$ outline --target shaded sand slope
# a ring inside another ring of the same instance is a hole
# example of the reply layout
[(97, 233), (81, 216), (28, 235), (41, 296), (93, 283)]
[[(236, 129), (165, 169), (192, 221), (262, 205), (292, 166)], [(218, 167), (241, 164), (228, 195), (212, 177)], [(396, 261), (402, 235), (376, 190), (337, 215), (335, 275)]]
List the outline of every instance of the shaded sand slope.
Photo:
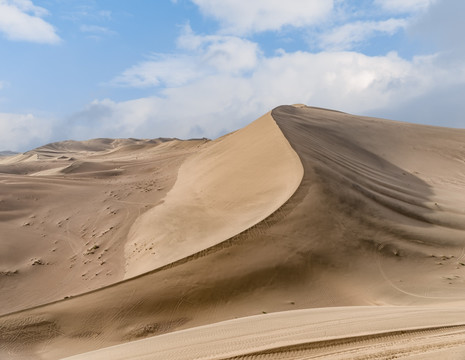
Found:
[[(367, 338), (381, 351), (395, 351), (391, 334), (375, 337), (376, 333), (428, 327), (434, 328), (426, 335), (413, 333), (400, 340), (410, 344), (417, 341), (437, 355), (446, 349), (462, 355), (465, 294), (464, 226), (465, 162), (465, 131), (430, 127), (355, 116), (338, 112), (301, 106), (284, 106), (273, 110), (271, 114), (282, 133), (300, 158), (304, 170), (302, 181), (294, 193), (290, 194), (287, 186), (282, 187), (290, 197), (278, 209), (256, 224), (244, 230), (245, 219), (228, 218), (224, 205), (229, 197), (234, 215), (238, 198), (246, 211), (250, 203), (260, 209), (266, 198), (231, 184), (231, 171), (218, 169), (218, 179), (202, 178), (204, 163), (207, 169), (216, 162), (216, 149), (236, 167), (250, 158), (243, 155), (238, 163), (221, 143), (229, 138), (234, 145), (233, 134), (214, 144), (208, 143), (182, 164), (177, 182), (166, 198), (166, 207), (155, 207), (133, 225), (130, 236), (146, 245), (151, 234), (161, 234), (150, 223), (159, 221), (148, 215), (170, 214), (181, 218), (176, 221), (182, 231), (183, 221), (189, 224), (191, 213), (182, 209), (182, 196), (189, 200), (214, 197), (204, 205), (218, 204), (220, 211), (241, 232), (226, 239), (229, 225), (200, 206), (194, 215), (203, 225), (215, 220), (211, 230), (219, 236), (200, 245), (184, 243), (185, 235), (179, 240), (186, 248), (170, 259), (184, 257), (147, 273), (106, 288), (62, 301), (0, 317), (0, 350), (10, 358), (35, 358), (54, 359), (178, 330), (241, 317), (234, 322), (211, 327), (190, 330), (190, 338), (202, 337), (216, 345), (198, 351), (210, 350), (204, 358), (217, 359), (233, 356), (224, 348), (233, 349), (238, 356), (252, 352), (257, 359), (278, 356), (262, 353), (276, 345), (276, 337), (284, 336), (289, 328), (299, 329), (300, 315), (315, 321), (313, 329), (310, 323), (299, 339), (299, 330), (287, 337), (285, 346), (329, 340), (326, 336), (339, 338), (337, 352), (348, 355)], [(171, 354), (173, 359), (188, 355), (192, 348), (183, 335), (174, 333), (161, 338), (155, 337), (145, 340), (144, 348), (158, 350), (161, 341), (184, 348), (184, 355)], [(154, 261), (145, 252), (159, 249), (155, 246), (151, 249), (143, 248), (137, 256), (128, 257), (127, 270), (135, 273), (164, 262)], [(105, 350), (93, 358), (111, 358), (115, 351), (129, 359), (139, 344), (129, 344), (125, 347)], [(222, 335), (229, 333), (264, 341), (259, 349), (248, 341), (230, 346)], [(281, 311), (280, 316), (268, 315), (274, 325), (264, 328), (253, 315)], [(334, 327), (340, 321), (360, 339), (347, 345), (345, 327)], [(385, 307), (360, 308), (354, 305), (410, 305), (406, 308)], [(210, 186), (182, 184), (189, 176)], [(404, 354), (410, 356), (422, 351), (406, 345)], [(301, 168), (297, 166), (294, 179), (301, 178)], [(290, 310), (314, 308), (304, 314)], [(171, 256), (160, 242), (159, 247), (167, 257)], [(444, 332), (436, 327), (457, 326)], [(254, 153), (261, 150), (246, 143)], [(188, 195), (189, 185), (197, 195)], [(152, 358), (151, 354), (141, 354), (141, 358)], [(261, 119), (262, 125), (270, 125), (269, 121)], [(435, 339), (447, 339), (434, 345)], [(262, 206), (267, 212), (274, 208)], [(263, 185), (275, 185), (262, 180)]]
[[(305, 177), (297, 195), (303, 198), (280, 231), (284, 234), (294, 233), (287, 223), (301, 230), (302, 251), (310, 253), (314, 261), (319, 262), (336, 271), (360, 271), (364, 284), (357, 285), (368, 301), (370, 291), (375, 295), (371, 301), (408, 302), (462, 299), (465, 270), (463, 263), (465, 240), (465, 149), (465, 131), (408, 124), (377, 119), (363, 118), (337, 112), (303, 107), (284, 106), (276, 109), (272, 113), (281, 129), (301, 158), (305, 169)], [(395, 290), (387, 297), (387, 290)]]

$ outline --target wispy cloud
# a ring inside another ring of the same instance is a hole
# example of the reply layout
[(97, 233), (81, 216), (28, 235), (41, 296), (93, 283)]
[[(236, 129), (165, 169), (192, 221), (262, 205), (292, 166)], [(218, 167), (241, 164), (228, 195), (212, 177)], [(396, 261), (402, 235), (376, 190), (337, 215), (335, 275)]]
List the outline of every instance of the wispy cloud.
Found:
[(80, 31), (83, 33), (87, 34), (87, 37), (93, 39), (97, 41), (102, 40), (105, 36), (109, 36), (116, 35), (117, 33), (109, 28), (97, 25), (92, 25), (82, 24), (80, 27)]
[(84, 24), (80, 26), (80, 31), (86, 33), (100, 34), (109, 35), (115, 34), (115, 32), (106, 27), (95, 25), (88, 25)]
[(121, 86), (141, 87), (156, 86), (176, 87), (181, 86), (200, 78), (214, 74), (228, 73), (229, 74), (238, 75), (253, 69), (257, 66), (259, 52), (257, 44), (247, 40), (232, 36), (214, 35), (200, 36), (193, 33), (190, 27), (186, 26), (183, 34), (178, 39), (178, 45), (181, 51), (177, 54), (155, 54), (147, 61), (142, 62), (126, 70), (119, 76), (112, 80), (111, 84)]
[(150, 60), (141, 62), (124, 71), (123, 73), (112, 80), (109, 84), (117, 86), (140, 87), (150, 87), (163, 85), (170, 86), (179, 86), (184, 84), (191, 80), (200, 76), (199, 72), (195, 71), (195, 64), (191, 63), (189, 56), (168, 54), (153, 54)]
[(405, 19), (391, 19), (380, 21), (359, 21), (348, 23), (339, 27), (337, 27), (328, 32), (324, 33), (320, 36), (319, 43), (320, 48), (330, 50), (350, 50), (374, 36), (382, 34), (387, 35), (392, 35), (403, 29), (408, 25), (408, 21)]
[(10, 3), (10, 4), (15, 6), (20, 10), (24, 12), (30, 12), (37, 16), (41, 17), (45, 16), (49, 14), (48, 10), (44, 8), (37, 6), (34, 5), (31, 0), (5, 0), (2, 2), (6, 3)]
[(99, 10), (97, 13), (101, 19), (110, 20), (112, 19), (112, 12), (109, 10)]
[(438, 1), (436, 0), (375, 0), (374, 3), (379, 6), (383, 9), (392, 13), (405, 13), (422, 11), (427, 10), (429, 6)]
[(225, 0), (221, 1), (213, 0), (192, 0), (200, 9), (205, 15), (211, 16), (218, 20), (220, 24), (222, 33), (240, 35), (271, 30), (279, 30), (285, 26), (290, 26), (299, 27), (311, 25), (322, 21), (330, 14), (333, 7), (333, 0), (259, 0), (249, 1)]
[(24, 41), (40, 43), (55, 44), (59, 43), (62, 39), (57, 35), (55, 27), (41, 18), (48, 15), (48, 11), (41, 7), (36, 6), (29, 0), (0, 0), (0, 30), (7, 39), (15, 41)]
[(80, 1), (82, 2), (77, 2), (65, 10), (61, 15), (64, 19), (75, 22), (89, 21), (93, 22), (108, 21), (113, 18), (113, 14), (111, 10), (104, 9), (100, 9), (95, 1), (91, 2), (85, 1)]

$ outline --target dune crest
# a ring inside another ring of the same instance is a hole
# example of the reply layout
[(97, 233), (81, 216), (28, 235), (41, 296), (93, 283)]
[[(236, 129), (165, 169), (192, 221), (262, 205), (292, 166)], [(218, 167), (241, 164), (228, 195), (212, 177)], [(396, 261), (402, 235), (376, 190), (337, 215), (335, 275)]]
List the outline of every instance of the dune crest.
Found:
[(163, 203), (140, 216), (131, 228), (125, 250), (126, 258), (126, 278), (131, 277), (175, 261), (221, 242), (243, 231), (267, 217), (281, 206), (295, 192), (303, 176), (303, 169), (298, 157), (284, 137), (269, 113), (244, 128), (207, 144), (198, 152), (186, 160), (180, 167), (176, 183), (165, 198)]

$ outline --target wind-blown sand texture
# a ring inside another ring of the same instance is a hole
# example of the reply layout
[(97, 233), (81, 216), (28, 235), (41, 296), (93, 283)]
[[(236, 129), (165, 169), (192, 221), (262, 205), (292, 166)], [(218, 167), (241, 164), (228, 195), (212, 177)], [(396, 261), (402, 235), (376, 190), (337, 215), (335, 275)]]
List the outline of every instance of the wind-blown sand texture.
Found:
[(51, 144), (25, 154), (0, 158), (0, 311), (0, 359), (240, 359), (348, 359), (435, 358), (463, 359), (465, 350), (465, 131), (366, 118), (328, 110), (297, 105), (281, 106), (242, 129), (214, 141), (200, 140), (97, 140)]

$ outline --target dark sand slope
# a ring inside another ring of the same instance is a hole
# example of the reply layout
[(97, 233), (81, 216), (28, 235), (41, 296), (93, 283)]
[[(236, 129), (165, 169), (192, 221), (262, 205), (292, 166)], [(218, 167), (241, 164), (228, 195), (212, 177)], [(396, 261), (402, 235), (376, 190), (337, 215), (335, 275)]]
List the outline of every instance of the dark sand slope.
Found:
[[(315, 355), (328, 358), (336, 354), (341, 358), (380, 358), (397, 355), (403, 356), (440, 357), (446, 352), (450, 358), (463, 356), (465, 313), (462, 309), (465, 304), (465, 131), (422, 126), (354, 116), (338, 112), (301, 106), (282, 106), (270, 113), (282, 132), (280, 141), (269, 121), (262, 120), (233, 138), (201, 149), (182, 164), (176, 184), (167, 196), (165, 208), (155, 207), (133, 223), (141, 225), (129, 233), (143, 243), (159, 230), (150, 228), (149, 214), (173, 214), (178, 206), (179, 222), (190, 217), (179, 199), (189, 193), (188, 175), (202, 180), (202, 172), (222, 156), (233, 161), (234, 146), (247, 146), (261, 157), (268, 153), (261, 147), (247, 143), (267, 132), (283, 147), (288, 141), (299, 157), (303, 166), (288, 169), (296, 175), (275, 176), (277, 183), (251, 178), (289, 195), (280, 208), (267, 206), (265, 193), (254, 199), (254, 193), (230, 185), (241, 179), (242, 163), (251, 163), (249, 152), (233, 163), (238, 172), (223, 170), (215, 173), (214, 187), (192, 185), (198, 199), (205, 196), (205, 205), (217, 204), (219, 210), (211, 214), (206, 209), (199, 221), (218, 224), (212, 228), (219, 237), (203, 245), (184, 243), (182, 253), (174, 256), (171, 263), (151, 258), (144, 254), (133, 256), (125, 249), (126, 269), (136, 274), (153, 266), (161, 266), (153, 271), (100, 290), (44, 306), (0, 317), (0, 355), (9, 358), (35, 358), (54, 359), (177, 330), (237, 318), (243, 319), (173, 333), (76, 357), (80, 359), (189, 359), (193, 350), (202, 359), (220, 359), (251, 354), (251, 359), (276, 358), (305, 359)], [(216, 220), (218, 215), (227, 216), (229, 206), (235, 211), (238, 199), (260, 222), (244, 230), (245, 219), (230, 218), (233, 228)], [(302, 180), (296, 191), (277, 185), (287, 179)], [(293, 154), (289, 153), (279, 161), (294, 160)], [(239, 234), (225, 239), (235, 228)], [(358, 307), (354, 305), (383, 305), (387, 306)], [(289, 310), (308, 309), (298, 313)], [(160, 234), (166, 236), (169, 227)], [(403, 305), (398, 308), (386, 305)]]
[(272, 115), (300, 157), (305, 169), (304, 179), (296, 196), (302, 199), (288, 220), (302, 235), (298, 241), (294, 230), (284, 227), (283, 234), (294, 233), (293, 244), (302, 244), (301, 252), (306, 252), (317, 262), (336, 272), (349, 273), (357, 272), (358, 284), (352, 283), (347, 295), (353, 297), (360, 292), (368, 302), (397, 304), (448, 301), (463, 298), (465, 263), (465, 131), (408, 124), (377, 119), (363, 118), (337, 112), (303, 107), (283, 106), (273, 110)]

